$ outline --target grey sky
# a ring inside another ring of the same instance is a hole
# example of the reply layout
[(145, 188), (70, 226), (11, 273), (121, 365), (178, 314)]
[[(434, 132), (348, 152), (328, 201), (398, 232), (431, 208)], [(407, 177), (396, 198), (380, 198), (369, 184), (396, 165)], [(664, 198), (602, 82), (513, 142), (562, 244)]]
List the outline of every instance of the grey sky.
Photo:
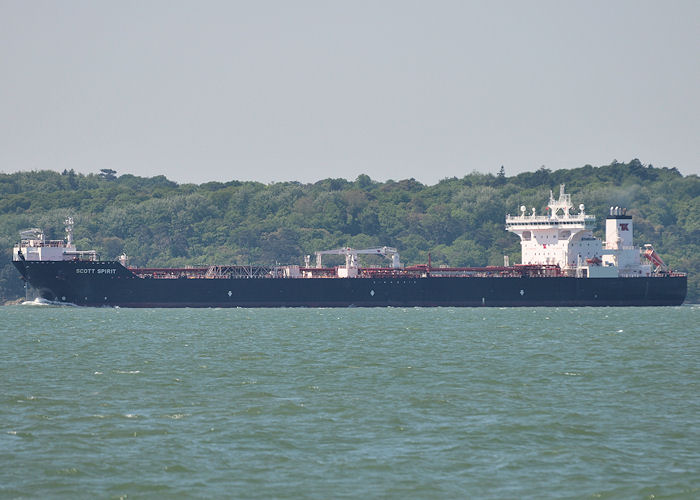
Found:
[(44, 169), (98, 172), (101, 167), (144, 176), (164, 175), (176, 181), (202, 183), (210, 180), (313, 181), (328, 177), (356, 178), (362, 172), (377, 180), (414, 178), (429, 184), (476, 170), (495, 173), (504, 164), (508, 176), (545, 165), (552, 170), (638, 159), (644, 163), (677, 168), (684, 174), (700, 173), (700, 1), (686, 1), (343, 1), (0, 1), (0, 171)]

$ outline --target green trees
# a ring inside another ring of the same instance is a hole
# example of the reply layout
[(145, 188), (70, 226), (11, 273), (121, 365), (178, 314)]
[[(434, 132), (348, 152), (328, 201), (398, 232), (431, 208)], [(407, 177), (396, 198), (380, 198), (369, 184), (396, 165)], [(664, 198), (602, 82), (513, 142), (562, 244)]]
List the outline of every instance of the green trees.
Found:
[(80, 246), (97, 249), (104, 258), (114, 258), (126, 251), (132, 265), (147, 266), (269, 263), (303, 263), (303, 256), (319, 250), (343, 246), (366, 247), (385, 245), (397, 247), (406, 264), (427, 263), (429, 252), (434, 265), (465, 266), (502, 265), (504, 253), (512, 263), (520, 261), (518, 237), (504, 231), (504, 214), (516, 214), (520, 205), (536, 208), (541, 214), (552, 188), (557, 193), (559, 184), (565, 183), (575, 203), (586, 203), (586, 211), (599, 217), (597, 235), (603, 238), (604, 218), (610, 205), (626, 206), (635, 217), (636, 244), (651, 243), (670, 266), (690, 273), (688, 300), (700, 301), (699, 273), (700, 259), (700, 177), (681, 175), (676, 169), (654, 168), (635, 159), (626, 164), (615, 162), (604, 166), (552, 171), (544, 167), (507, 178), (503, 167), (497, 176), (475, 172), (427, 186), (413, 179), (379, 182), (362, 173), (355, 181), (328, 178), (309, 185), (295, 182), (267, 184), (252, 182), (211, 182), (200, 185), (174, 183), (163, 176), (149, 178), (105, 172), (95, 175), (43, 171), (0, 174), (0, 250), (5, 257), (0, 265), (0, 301), (22, 296), (22, 284), (10, 263), (12, 247), (21, 228), (40, 226), (53, 238), (63, 237), (63, 220), (70, 215), (76, 220), (75, 237)]

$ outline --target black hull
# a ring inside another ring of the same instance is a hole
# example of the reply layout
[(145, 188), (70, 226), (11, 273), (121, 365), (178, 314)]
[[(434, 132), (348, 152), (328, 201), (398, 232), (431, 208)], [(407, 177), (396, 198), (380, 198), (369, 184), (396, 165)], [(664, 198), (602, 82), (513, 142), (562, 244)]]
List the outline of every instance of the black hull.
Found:
[(683, 304), (687, 289), (687, 276), (661, 276), (630, 278), (516, 277), (329, 278), (298, 278), (152, 279), (139, 277), (116, 262), (51, 261), (47, 262), (14, 261), (15, 265), (26, 281), (45, 299), (87, 306), (151, 307), (416, 307), (443, 306), (455, 307), (610, 306), (675, 306)]

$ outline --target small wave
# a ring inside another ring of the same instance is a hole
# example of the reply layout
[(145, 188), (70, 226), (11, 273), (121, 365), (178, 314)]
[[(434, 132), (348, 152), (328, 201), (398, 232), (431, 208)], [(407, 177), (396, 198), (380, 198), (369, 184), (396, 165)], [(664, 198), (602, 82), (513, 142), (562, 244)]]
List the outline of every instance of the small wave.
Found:
[(22, 399), (18, 399), (17, 402), (28, 401), (30, 401), (38, 399), (36, 396), (30, 395)]
[(72, 307), (80, 307), (75, 304), (67, 302), (53, 301), (47, 299), (41, 298), (37, 298), (32, 301), (25, 301), (20, 304), (23, 306), (51, 306)]
[(182, 465), (177, 464), (175, 465), (169, 465), (164, 467), (164, 471), (170, 473), (188, 473), (192, 470)]
[(57, 470), (56, 473), (62, 475), (75, 475), (81, 473), (78, 469), (74, 467), (69, 467), (71, 468), (66, 468)]
[(31, 432), (23, 431), (12, 430), (8, 430), (6, 433), (9, 435), (14, 436), (21, 438), (33, 438), (33, 434)]
[(114, 370), (114, 373), (121, 374), (137, 374), (141, 373), (140, 370)]

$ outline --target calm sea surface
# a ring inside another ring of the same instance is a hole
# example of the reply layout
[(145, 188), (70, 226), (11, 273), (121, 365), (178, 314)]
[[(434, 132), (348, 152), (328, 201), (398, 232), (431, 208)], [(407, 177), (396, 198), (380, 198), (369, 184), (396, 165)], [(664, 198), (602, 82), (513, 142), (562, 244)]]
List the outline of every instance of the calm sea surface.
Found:
[(163, 497), (226, 498), (700, 498), (700, 305), (674, 308), (404, 309), (333, 309), (133, 310), (22, 305), (0, 308), (0, 498), (158, 498)]

